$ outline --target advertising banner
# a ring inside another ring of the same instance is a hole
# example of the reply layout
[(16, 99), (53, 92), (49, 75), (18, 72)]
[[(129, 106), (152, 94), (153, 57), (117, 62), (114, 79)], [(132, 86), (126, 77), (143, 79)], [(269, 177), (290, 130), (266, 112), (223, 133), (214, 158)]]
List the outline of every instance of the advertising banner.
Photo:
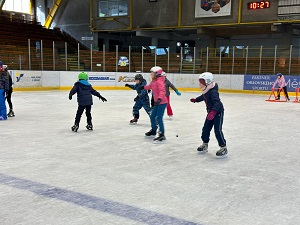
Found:
[(13, 78), (14, 82), (14, 87), (38, 87), (42, 86), (42, 75), (41, 71), (11, 71), (11, 74)]
[(208, 17), (212, 17), (227, 16), (231, 15), (231, 0), (196, 0), (195, 5), (195, 18)]
[(114, 77), (116, 77), (114, 72), (106, 72), (108, 73), (102, 72), (88, 72), (89, 80), (88, 78), (89, 83), (90, 83), (94, 86), (115, 86), (115, 82), (116, 78)]
[[(278, 76), (274, 75), (244, 75), (244, 90), (252, 90), (267, 91), (271, 91), (273, 85)], [(295, 88), (299, 88), (300, 86), (300, 76), (287, 76), (289, 75), (285, 76), (284, 77), (287, 84), (287, 89), (290, 93), (291, 92), (295, 91)], [(278, 89), (278, 86), (274, 87)]]

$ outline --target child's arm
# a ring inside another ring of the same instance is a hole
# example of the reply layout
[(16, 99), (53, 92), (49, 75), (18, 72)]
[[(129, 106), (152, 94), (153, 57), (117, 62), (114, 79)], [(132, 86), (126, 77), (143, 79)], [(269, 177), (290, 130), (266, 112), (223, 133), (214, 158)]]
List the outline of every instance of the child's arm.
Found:
[(100, 99), (104, 102), (108, 101), (107, 100), (107, 99), (100, 95), (100, 93), (96, 91), (96, 90), (91, 87), (91, 94), (98, 97)]
[(166, 88), (167, 88), (171, 87), (175, 92), (176, 94), (180, 96), (181, 94), (173, 84), (167, 79), (166, 80), (166, 85), (167, 83)]
[(276, 85), (278, 81), (278, 80), (277, 78), (273, 85), (272, 89), (275, 88)]
[(76, 93), (77, 93), (78, 89), (78, 86), (76, 82), (73, 87), (70, 91), (69, 95), (69, 99), (71, 100), (73, 95)]
[(193, 98), (189, 100), (194, 103), (196, 102), (200, 102), (204, 101), (204, 99), (203, 95), (198, 96), (197, 98)]
[(125, 84), (125, 87), (128, 87), (134, 90), (136, 90), (136, 85)]

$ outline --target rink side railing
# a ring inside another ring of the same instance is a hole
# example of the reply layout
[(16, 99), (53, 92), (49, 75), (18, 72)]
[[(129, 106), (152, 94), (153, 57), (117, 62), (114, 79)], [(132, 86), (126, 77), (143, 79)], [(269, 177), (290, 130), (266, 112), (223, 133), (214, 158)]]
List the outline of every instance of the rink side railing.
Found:
[(267, 48), (262, 46), (228, 46), (217, 48), (208, 48), (198, 49), (195, 47), (180, 47), (170, 50), (170, 47), (143, 46), (109, 46), (102, 45), (100, 50), (91, 44), (88, 50), (80, 48), (80, 43), (76, 48), (72, 47), (66, 42), (43, 43), (43, 40), (35, 41), (28, 39), (28, 46), (24, 46), (2, 45), (0, 51), (0, 60), (6, 64), (10, 69), (15, 70), (48, 71), (80, 71), (103, 72), (148, 72), (152, 66), (157, 65), (162, 66), (164, 70), (169, 73), (174, 73), (195, 74), (207, 71), (217, 74), (247, 74), (270, 75), (278, 73), (282, 73), (286, 75), (296, 75), (300, 74), (300, 51), (299, 46), (275, 46), (271, 48)]

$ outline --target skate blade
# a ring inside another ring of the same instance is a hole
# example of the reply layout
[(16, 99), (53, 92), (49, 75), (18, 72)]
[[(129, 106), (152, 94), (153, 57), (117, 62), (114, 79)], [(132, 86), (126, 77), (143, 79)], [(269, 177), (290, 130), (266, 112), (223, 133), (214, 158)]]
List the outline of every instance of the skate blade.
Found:
[(159, 144), (167, 142), (166, 141), (166, 139), (162, 140), (155, 140), (154, 139), (153, 144)]
[(136, 125), (138, 123), (136, 122), (130, 122), (130, 125)]
[(216, 155), (217, 160), (218, 159), (222, 159), (227, 158), (228, 154), (220, 156), (218, 156)]
[(206, 151), (198, 151), (197, 149), (198, 154), (202, 154), (200, 155), (208, 153), (207, 149)]

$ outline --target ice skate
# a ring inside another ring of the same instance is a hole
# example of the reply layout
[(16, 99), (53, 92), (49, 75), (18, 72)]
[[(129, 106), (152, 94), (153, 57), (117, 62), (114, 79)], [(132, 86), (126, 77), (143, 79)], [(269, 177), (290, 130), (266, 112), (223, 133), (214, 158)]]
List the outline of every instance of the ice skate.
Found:
[(145, 133), (145, 136), (150, 137), (151, 136), (155, 136), (156, 135), (156, 131), (155, 131), (151, 129), (151, 130)]
[(158, 136), (155, 138), (154, 137), (153, 143), (160, 143), (166, 140), (166, 139), (164, 135), (164, 134), (159, 132)]
[(204, 154), (208, 152), (208, 143), (204, 143), (203, 141), (202, 145), (200, 145), (197, 149), (197, 150), (200, 154)]
[(14, 111), (10, 109), (9, 113), (6, 115), (9, 117), (14, 117), (15, 116)]
[(93, 130), (93, 125), (92, 124), (88, 124), (86, 127), (87, 130)]
[(169, 120), (173, 121), (171, 120), (173, 120), (173, 116), (169, 116)]
[(221, 146), (220, 148), (216, 153), (216, 157), (219, 158), (226, 158), (228, 153), (227, 148), (226, 146)]
[(134, 119), (130, 120), (130, 124), (132, 125), (136, 125), (138, 120), (137, 118), (132, 118)]
[(74, 124), (71, 128), (72, 131), (77, 132), (79, 128), (79, 125), (78, 124)]

